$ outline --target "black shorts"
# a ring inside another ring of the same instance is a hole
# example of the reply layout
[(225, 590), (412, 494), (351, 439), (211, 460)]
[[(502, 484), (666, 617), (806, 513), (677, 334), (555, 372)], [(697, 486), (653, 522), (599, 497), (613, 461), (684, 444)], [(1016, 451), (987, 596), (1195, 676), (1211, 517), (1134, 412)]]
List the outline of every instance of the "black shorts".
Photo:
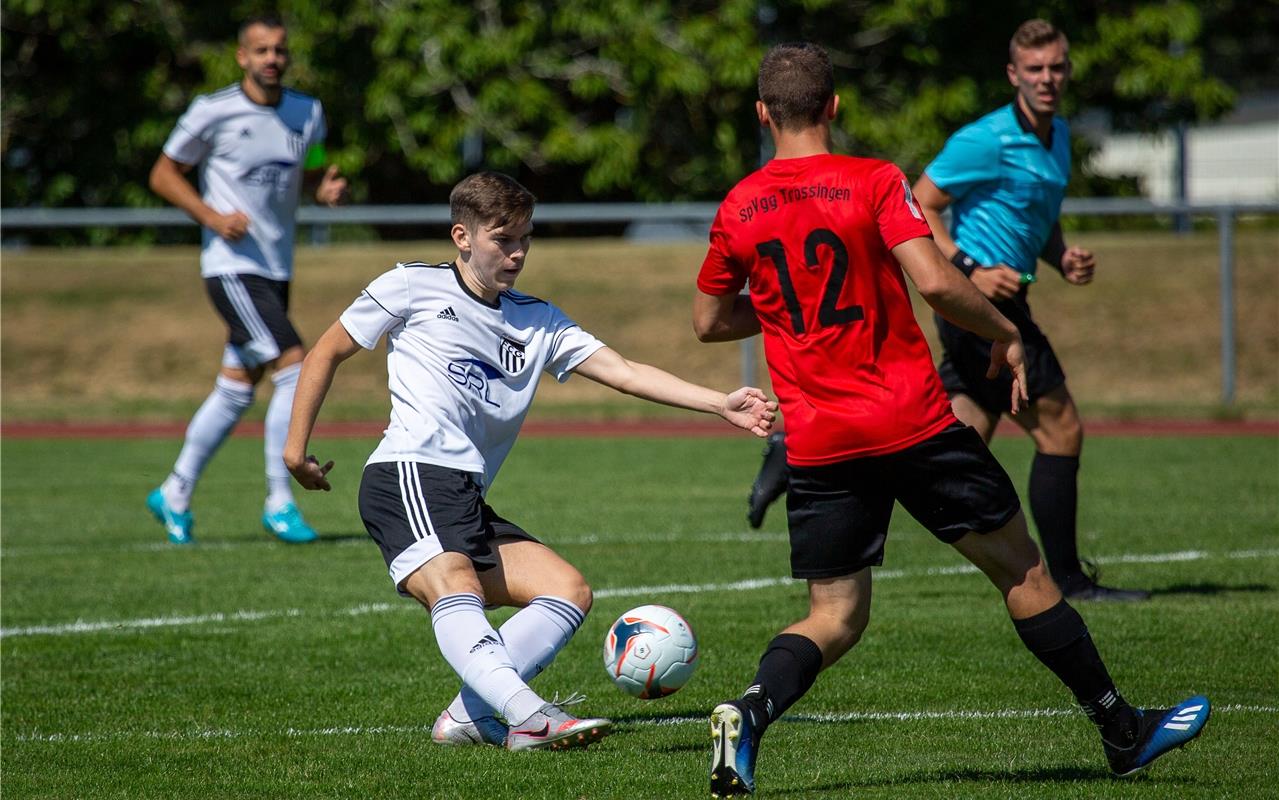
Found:
[[(994, 380), (986, 378), (992, 343), (937, 316), (936, 320), (940, 340), (944, 350), (938, 369), (945, 389), (951, 397), (960, 394), (971, 396), (982, 408), (995, 415), (1011, 411), (1012, 374), (1006, 367)], [(1028, 400), (1032, 402), (1065, 384), (1066, 376), (1046, 336), (1033, 320), (1023, 291), (1021, 295), (994, 304), (1017, 327), (1022, 337), (1026, 355), (1027, 387)]]
[(285, 351), (302, 343), (301, 338), (288, 318), (289, 294), (290, 282), (272, 280), (261, 276), (229, 274), (204, 279), (207, 292), (214, 306), (226, 323), (228, 330), (228, 346), (223, 365), (252, 369), (272, 361)]
[(419, 462), (386, 462), (367, 465), (363, 474), (358, 497), (360, 515), (369, 534), (379, 546), (395, 586), (403, 594), (402, 583), (416, 570), (441, 552), (456, 552), (469, 556), (477, 572), (491, 569), (498, 564), (491, 544), (496, 537), (512, 537), (533, 541), (538, 540), (513, 523), (499, 516), (484, 500), (474, 473)]
[(988, 533), (1004, 527), (1019, 512), (1021, 504), (1011, 481), (974, 429), (957, 423), (924, 441), (896, 453), (855, 459), (817, 467), (790, 466), (787, 500), (792, 576), (803, 579), (837, 577), (882, 564), (885, 542), (895, 499), (941, 542), (953, 543), (969, 532)]

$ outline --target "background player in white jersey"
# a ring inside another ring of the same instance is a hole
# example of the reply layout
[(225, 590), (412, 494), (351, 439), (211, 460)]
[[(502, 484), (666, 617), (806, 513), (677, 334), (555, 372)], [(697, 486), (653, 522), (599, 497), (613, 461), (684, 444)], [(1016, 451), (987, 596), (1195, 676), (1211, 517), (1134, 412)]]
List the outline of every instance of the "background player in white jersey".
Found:
[[(574, 372), (622, 392), (656, 402), (714, 414), (763, 438), (770, 430), (776, 406), (757, 389), (744, 387), (728, 395), (689, 383), (659, 369), (626, 360), (576, 324), (554, 305), (513, 290), (530, 246), (534, 197), (516, 181), (498, 173), (479, 173), (462, 180), (449, 195), (457, 260), (442, 264), (405, 263), (377, 278), (321, 337), (303, 364), (284, 459), (301, 486), (328, 491), (327, 465), (305, 454), (314, 422), (339, 364), (363, 348), (372, 349), (385, 334), (392, 413), (383, 439), (366, 464), (359, 495), (361, 517), (383, 554), (396, 588), (429, 608), (438, 646), (463, 683), (463, 690), (436, 720), (432, 739), (442, 744), (503, 744), (513, 750), (585, 746), (610, 732), (609, 720), (575, 718), (562, 708), (572, 701), (546, 703), (525, 683), (546, 667), (579, 627), (592, 602), (591, 590), (578, 570), (518, 526), (495, 513), (483, 498), (515, 440), (544, 370), (563, 382)], [(484, 614), (484, 605), (521, 608), (495, 632)]]
[[(325, 125), (320, 101), (281, 86), (289, 60), (286, 29), (275, 17), (255, 17), (241, 24), (236, 58), (245, 75), (240, 83), (196, 98), (174, 128), (150, 174), (150, 188), (202, 224), (201, 273), (211, 300), (230, 331), (215, 388), (190, 421), (182, 449), (168, 478), (147, 499), (148, 508), (164, 525), (171, 543), (193, 542), (192, 492), (205, 466), (252, 403), (256, 385), (270, 367), (274, 389), (265, 420), (265, 463), (267, 494), (261, 523), (267, 530), (286, 542), (310, 542), (317, 537), (298, 512), (282, 456), (292, 399), (305, 348), (287, 314), (293, 257), (294, 219), (304, 174), (319, 178), (316, 201), (334, 206), (342, 199), (347, 184), (333, 166), (323, 173)], [(199, 194), (185, 175), (199, 164)]]

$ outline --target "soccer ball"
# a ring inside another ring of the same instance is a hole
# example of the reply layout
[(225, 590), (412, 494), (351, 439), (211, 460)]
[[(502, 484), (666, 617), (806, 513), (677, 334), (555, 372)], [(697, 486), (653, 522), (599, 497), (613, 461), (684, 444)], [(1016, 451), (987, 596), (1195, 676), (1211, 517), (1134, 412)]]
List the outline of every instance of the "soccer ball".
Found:
[(603, 660), (610, 679), (624, 692), (642, 699), (654, 699), (674, 693), (690, 679), (698, 663), (699, 653), (696, 638), (689, 624), (673, 609), (659, 605), (642, 605), (621, 615), (609, 629), (604, 641)]

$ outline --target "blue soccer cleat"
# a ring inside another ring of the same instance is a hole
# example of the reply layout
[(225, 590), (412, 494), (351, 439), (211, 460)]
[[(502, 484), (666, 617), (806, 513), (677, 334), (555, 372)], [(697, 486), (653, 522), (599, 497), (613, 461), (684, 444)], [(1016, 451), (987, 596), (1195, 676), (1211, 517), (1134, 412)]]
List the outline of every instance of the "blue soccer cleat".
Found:
[(168, 505), (160, 488), (156, 488), (148, 496), (146, 502), (148, 508), (158, 521), (164, 525), (169, 541), (174, 544), (184, 545), (193, 543), (193, 517), (190, 511), (180, 512), (173, 511)]
[(303, 519), (297, 507), (293, 502), (289, 502), (275, 511), (263, 511), (262, 524), (266, 530), (281, 540), (288, 543), (307, 543), (317, 539), (319, 535)]
[(752, 794), (755, 788), (754, 771), (757, 756), (758, 742), (750, 711), (736, 702), (729, 701), (716, 706), (710, 717), (713, 752), (710, 774), (711, 797), (717, 798)]
[(1102, 739), (1110, 769), (1119, 777), (1130, 775), (1142, 769), (1167, 752), (1182, 747), (1198, 736), (1209, 718), (1211, 709), (1209, 699), (1202, 695), (1196, 695), (1169, 709), (1136, 709), (1139, 716), (1137, 738), (1131, 746), (1121, 748)]

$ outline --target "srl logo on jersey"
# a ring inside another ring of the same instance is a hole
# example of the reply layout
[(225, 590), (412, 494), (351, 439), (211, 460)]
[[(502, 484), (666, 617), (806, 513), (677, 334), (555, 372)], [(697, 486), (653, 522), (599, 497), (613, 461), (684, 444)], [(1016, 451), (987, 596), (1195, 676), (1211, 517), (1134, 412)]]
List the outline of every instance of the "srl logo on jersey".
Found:
[(500, 337), (499, 350), (501, 363), (508, 373), (515, 374), (521, 371), (525, 363), (525, 345), (506, 337)]

